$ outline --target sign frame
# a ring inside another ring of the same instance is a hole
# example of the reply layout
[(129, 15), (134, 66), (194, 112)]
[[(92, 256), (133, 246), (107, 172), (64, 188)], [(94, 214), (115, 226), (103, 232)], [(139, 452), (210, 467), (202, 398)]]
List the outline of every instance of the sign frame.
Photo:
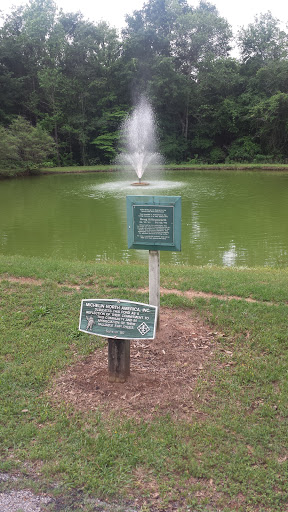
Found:
[(82, 299), (79, 320), (79, 331), (111, 339), (119, 340), (141, 339), (150, 340), (154, 339), (156, 335), (157, 313), (157, 306), (131, 301), (115, 299)]
[[(157, 251), (161, 250), (172, 251), (181, 251), (181, 196), (130, 196), (126, 196), (127, 217), (128, 249), (148, 250)], [(161, 234), (161, 221), (163, 230)]]

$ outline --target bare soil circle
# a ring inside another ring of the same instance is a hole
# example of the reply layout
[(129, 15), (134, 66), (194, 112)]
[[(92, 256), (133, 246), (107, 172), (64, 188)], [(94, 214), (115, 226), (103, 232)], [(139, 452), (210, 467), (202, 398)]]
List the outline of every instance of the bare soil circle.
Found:
[(193, 311), (161, 308), (160, 327), (154, 340), (131, 340), (130, 367), (131, 375), (125, 383), (108, 383), (108, 352), (107, 345), (87, 357), (83, 360), (71, 366), (55, 380), (52, 393), (54, 399), (73, 405), (77, 410), (84, 411), (99, 410), (106, 415), (114, 413), (136, 418), (151, 419), (156, 416), (168, 414), (175, 419), (197, 414), (201, 415), (193, 401), (193, 393), (197, 379), (205, 373), (205, 369), (214, 358), (214, 353), (216, 349), (218, 333), (214, 333)]

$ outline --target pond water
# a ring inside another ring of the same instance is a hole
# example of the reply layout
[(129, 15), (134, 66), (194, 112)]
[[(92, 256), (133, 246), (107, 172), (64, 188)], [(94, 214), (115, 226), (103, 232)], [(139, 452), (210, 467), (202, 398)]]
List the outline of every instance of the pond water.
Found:
[(150, 187), (133, 187), (129, 184), (135, 180), (116, 173), (102, 173), (50, 175), (4, 181), (0, 182), (0, 253), (7, 255), (11, 254), (95, 261), (112, 260), (129, 262), (149, 259), (147, 251), (131, 250), (127, 249), (126, 195), (170, 195), (182, 197), (182, 252), (161, 251), (161, 261), (197, 265), (215, 264), (225, 266), (288, 266), (288, 173), (226, 171), (164, 171), (158, 179), (149, 178)]

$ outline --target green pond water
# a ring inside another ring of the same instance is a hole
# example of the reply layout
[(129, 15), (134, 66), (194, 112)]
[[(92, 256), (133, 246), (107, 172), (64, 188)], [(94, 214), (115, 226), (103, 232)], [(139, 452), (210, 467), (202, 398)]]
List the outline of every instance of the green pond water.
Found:
[(182, 252), (161, 251), (161, 261), (167, 262), (201, 265), (213, 264), (225, 266), (288, 266), (288, 173), (213, 171), (167, 171), (155, 178), (149, 176), (150, 187), (133, 187), (129, 184), (136, 179), (132, 176), (128, 178), (119, 173), (101, 173), (52, 175), (10, 180), (0, 182), (0, 253), (7, 255), (13, 254), (95, 261), (112, 260), (125, 261), (144, 261), (148, 259), (147, 251), (127, 249), (126, 195), (170, 195), (182, 197)]

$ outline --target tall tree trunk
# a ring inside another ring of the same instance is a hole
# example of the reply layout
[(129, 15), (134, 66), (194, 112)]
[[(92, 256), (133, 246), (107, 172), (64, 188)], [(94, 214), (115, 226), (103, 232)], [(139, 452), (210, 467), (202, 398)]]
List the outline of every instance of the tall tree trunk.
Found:
[(81, 101), (82, 121), (81, 134), (80, 141), (81, 147), (82, 165), (86, 165), (86, 146), (85, 127), (85, 105), (84, 96), (82, 92), (81, 97)]
[(57, 121), (55, 121), (54, 126), (54, 138), (56, 146), (56, 153), (58, 166), (60, 166), (60, 160), (59, 147), (58, 132), (58, 128)]

